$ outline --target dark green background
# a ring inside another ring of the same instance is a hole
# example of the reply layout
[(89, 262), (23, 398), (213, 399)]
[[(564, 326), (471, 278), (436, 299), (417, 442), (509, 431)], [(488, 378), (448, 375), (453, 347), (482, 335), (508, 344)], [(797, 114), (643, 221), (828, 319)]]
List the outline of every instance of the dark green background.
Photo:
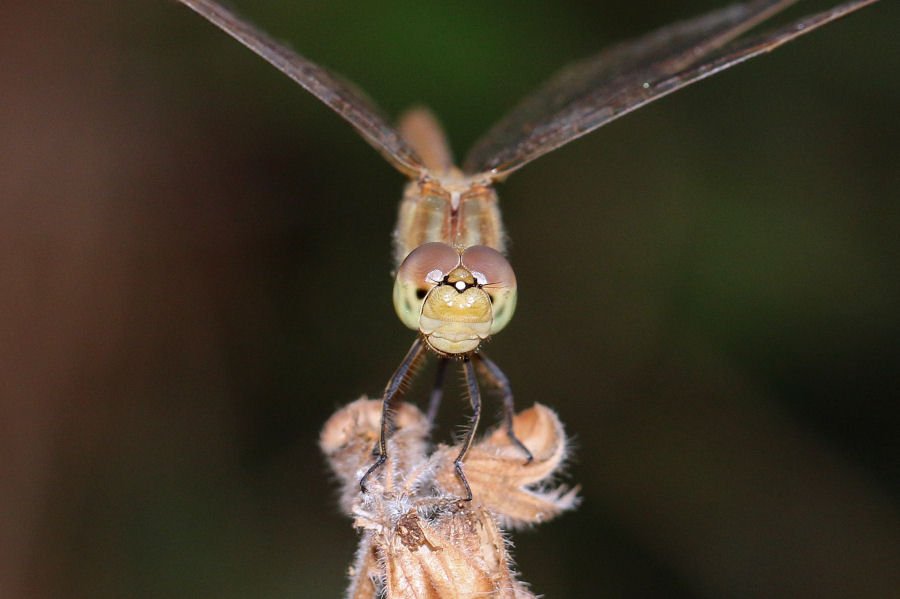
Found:
[[(192, 13), (172, 2), (54, 2), (9, 5), (0, 17), (0, 299), (0, 452), (0, 597), (147, 598), (340, 598), (356, 535), (335, 505), (335, 486), (316, 447), (319, 428), (334, 409), (364, 393), (377, 396), (412, 339), (391, 309), (390, 234), (403, 180), (340, 119), (279, 73)], [(765, 56), (653, 104), (522, 169), (499, 188), (521, 293), (517, 316), (486, 349), (511, 379), (521, 407), (539, 400), (557, 409), (575, 443), (568, 479), (584, 486), (579, 511), (514, 537), (521, 576), (549, 599), (592, 597), (886, 597), (900, 586), (898, 359), (900, 336), (900, 48), (898, 3), (885, 1)], [(305, 2), (238, 2), (239, 9), (264, 29), (361, 86), (392, 116), (415, 102), (430, 105), (446, 125), (458, 156), (502, 113), (556, 68), (608, 45), (721, 5), (717, 2)], [(464, 415), (451, 391), (443, 419), (447, 436)], [(791, 16), (824, 8), (827, 2), (804, 2)], [(421, 402), (425, 381), (410, 395)]]

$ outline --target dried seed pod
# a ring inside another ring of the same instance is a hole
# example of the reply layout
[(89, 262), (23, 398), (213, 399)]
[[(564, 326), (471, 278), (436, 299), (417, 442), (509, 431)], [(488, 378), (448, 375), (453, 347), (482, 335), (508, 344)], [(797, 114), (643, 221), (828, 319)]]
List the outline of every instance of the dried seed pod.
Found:
[[(474, 496), (501, 520), (505, 527), (518, 527), (540, 523), (576, 506), (578, 488), (570, 489), (564, 486), (553, 487), (541, 483), (551, 477), (563, 464), (567, 451), (567, 444), (562, 425), (555, 413), (542, 404), (537, 404), (515, 416), (513, 426), (517, 436), (532, 452), (533, 460), (527, 463), (523, 461), (520, 448), (511, 444), (505, 429), (498, 428), (484, 440), (472, 447), (465, 460), (465, 472)], [(448, 493), (461, 493), (461, 486), (453, 468), (452, 460), (455, 453), (453, 448), (442, 448), (431, 457), (436, 463), (436, 477), (440, 486)]]
[[(365, 396), (334, 413), (326, 423), (320, 435), (320, 447), (342, 484), (340, 505), (351, 516), (353, 512), (353, 507), (360, 498), (359, 479), (372, 463), (372, 452), (379, 438), (381, 421), (381, 401), (368, 400)], [(393, 420), (397, 430), (390, 440), (392, 456), (385, 465), (385, 474), (382, 480), (391, 480), (404, 475), (412, 466), (411, 461), (422, 462), (419, 457), (426, 454), (426, 435), (428, 428), (424, 415), (411, 404), (399, 403), (393, 414)], [(373, 479), (373, 485), (379, 484)]]
[(525, 466), (519, 449), (511, 444), (505, 431), (498, 430), (472, 448), (465, 464), (474, 495), (472, 502), (461, 501), (452, 461), (459, 448), (442, 446), (429, 455), (426, 441), (427, 421), (415, 407), (402, 403), (393, 415), (398, 427), (388, 442), (388, 458), (383, 468), (371, 480), (368, 493), (361, 493), (357, 480), (370, 461), (372, 449), (379, 433), (380, 403), (363, 398), (338, 411), (324, 426), (320, 443), (343, 486), (341, 504), (362, 534), (346, 597), (353, 599), (387, 598), (460, 599), (476, 596), (499, 599), (534, 599), (534, 595), (517, 578), (511, 567), (510, 544), (498, 525), (537, 524), (577, 505), (576, 491), (548, 484), (562, 464), (566, 454), (566, 440), (561, 423), (550, 409), (538, 404), (516, 416), (514, 424), (518, 436), (534, 449), (534, 460)]

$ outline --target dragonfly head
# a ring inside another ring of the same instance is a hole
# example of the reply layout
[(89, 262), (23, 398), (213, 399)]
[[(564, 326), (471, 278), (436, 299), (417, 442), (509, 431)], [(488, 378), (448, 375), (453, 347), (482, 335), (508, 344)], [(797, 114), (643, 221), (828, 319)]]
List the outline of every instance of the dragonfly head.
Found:
[(457, 355), (473, 352), (483, 340), (504, 328), (511, 318), (516, 305), (516, 279), (510, 264), (498, 251), (486, 246), (473, 246), (461, 251), (443, 243), (431, 242), (418, 247), (409, 254), (398, 269), (393, 292), (394, 305), (400, 319), (410, 328), (420, 331), (429, 345), (442, 354)]

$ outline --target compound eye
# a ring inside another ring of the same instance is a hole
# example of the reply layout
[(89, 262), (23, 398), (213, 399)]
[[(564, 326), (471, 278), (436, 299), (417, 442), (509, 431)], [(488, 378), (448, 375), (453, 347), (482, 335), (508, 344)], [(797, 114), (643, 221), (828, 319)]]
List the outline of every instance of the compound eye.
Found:
[(504, 256), (496, 250), (487, 246), (478, 245), (467, 248), (463, 253), (461, 259), (464, 267), (472, 273), (478, 284), (488, 286), (490, 290), (502, 288), (516, 288), (516, 280), (512, 268)]
[(476, 280), (490, 296), (492, 304), (493, 323), (491, 329), (491, 334), (496, 333), (506, 326), (511, 318), (515, 308), (517, 296), (517, 285), (515, 275), (511, 266), (504, 256), (493, 248), (479, 245), (467, 248), (462, 255), (462, 262), (466, 269), (470, 271)]
[(393, 293), (394, 307), (402, 322), (411, 329), (417, 330), (423, 303), (426, 295), (432, 288), (443, 280), (444, 276), (459, 265), (460, 257), (458, 251), (446, 244), (434, 242), (421, 245), (413, 250), (404, 260), (397, 271)]

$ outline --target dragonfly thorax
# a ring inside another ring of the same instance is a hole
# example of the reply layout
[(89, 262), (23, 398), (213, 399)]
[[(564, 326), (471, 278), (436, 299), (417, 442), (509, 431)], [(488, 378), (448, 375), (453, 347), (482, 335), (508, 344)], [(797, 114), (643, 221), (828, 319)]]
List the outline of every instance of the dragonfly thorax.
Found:
[(397, 266), (415, 249), (429, 242), (441, 242), (452, 247), (465, 248), (477, 245), (486, 245), (502, 253), (505, 249), (505, 238), (496, 193), (492, 187), (479, 184), (461, 175), (456, 178), (430, 179), (422, 181), (411, 181), (407, 186), (400, 206), (396, 228), (394, 232), (395, 262)]
[(394, 303), (398, 316), (407, 326), (420, 332), (430, 347), (444, 355), (463, 355), (475, 351), (483, 340), (505, 327), (514, 312), (516, 300), (516, 281), (511, 266), (499, 252), (486, 246), (474, 246), (461, 250), (439, 242), (430, 242), (411, 251), (398, 270), (394, 287)]

